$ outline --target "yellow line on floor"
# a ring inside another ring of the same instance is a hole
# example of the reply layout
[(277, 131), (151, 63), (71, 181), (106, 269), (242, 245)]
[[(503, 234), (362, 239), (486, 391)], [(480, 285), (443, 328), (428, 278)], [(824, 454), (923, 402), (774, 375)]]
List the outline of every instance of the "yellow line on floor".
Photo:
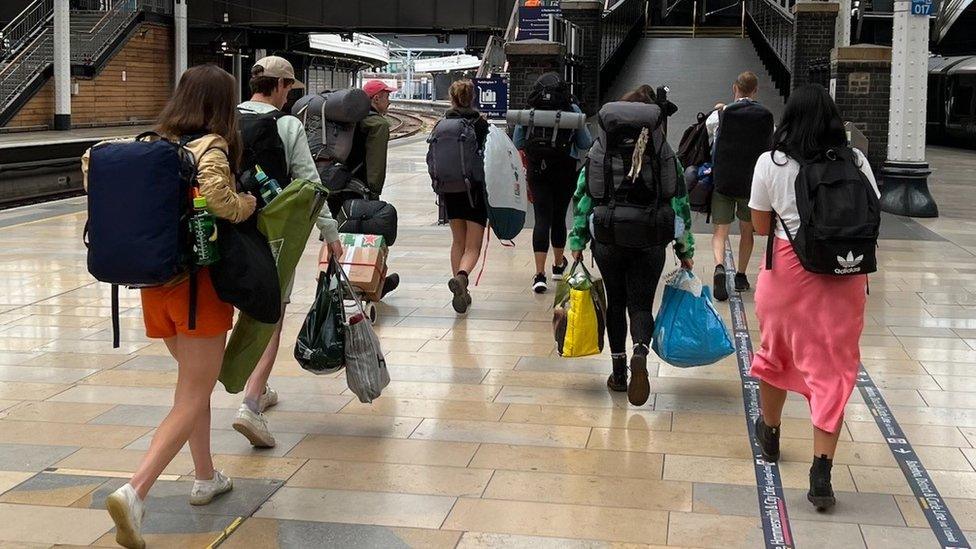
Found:
[(244, 521), (243, 517), (237, 517), (234, 521), (219, 534), (215, 540), (208, 545), (206, 549), (214, 549), (225, 541), (240, 525)]
[[(115, 471), (88, 470), (82, 469), (60, 468), (49, 468), (44, 470), (45, 473), (51, 473), (75, 476), (88, 476), (112, 478), (128, 478), (132, 474), (127, 472)], [(159, 480), (170, 481), (179, 481), (182, 476), (173, 474), (163, 474), (159, 476)]]

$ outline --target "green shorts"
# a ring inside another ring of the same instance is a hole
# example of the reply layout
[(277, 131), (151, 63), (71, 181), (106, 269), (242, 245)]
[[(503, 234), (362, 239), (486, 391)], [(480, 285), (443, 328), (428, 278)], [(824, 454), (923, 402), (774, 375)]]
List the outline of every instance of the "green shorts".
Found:
[(724, 225), (731, 224), (736, 217), (741, 221), (751, 223), (751, 211), (748, 204), (749, 200), (745, 198), (733, 198), (714, 191), (711, 206), (711, 220), (713, 224), (720, 225)]

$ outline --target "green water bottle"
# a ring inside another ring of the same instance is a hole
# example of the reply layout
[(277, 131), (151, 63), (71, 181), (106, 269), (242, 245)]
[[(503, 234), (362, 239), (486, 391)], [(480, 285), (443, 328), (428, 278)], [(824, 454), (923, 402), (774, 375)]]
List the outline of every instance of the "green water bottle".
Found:
[(282, 190), (279, 183), (275, 179), (268, 176), (259, 165), (255, 165), (255, 178), (260, 185), (259, 190), (262, 199), (265, 205), (269, 204), (272, 200), (280, 194)]
[(215, 216), (208, 211), (206, 198), (200, 195), (195, 191), (193, 201), (194, 212), (189, 222), (193, 243), (193, 254), (196, 265), (207, 266), (215, 263), (220, 259), (217, 243), (217, 232)]

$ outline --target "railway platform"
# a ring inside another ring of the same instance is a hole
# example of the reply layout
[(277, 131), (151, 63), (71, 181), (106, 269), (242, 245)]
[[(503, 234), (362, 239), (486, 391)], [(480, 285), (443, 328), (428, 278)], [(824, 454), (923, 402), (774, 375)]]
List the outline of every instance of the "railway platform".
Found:
[[(301, 263), (273, 384), (282, 400), (267, 416), (279, 442), (274, 450), (254, 450), (230, 425), (240, 397), (214, 391), (213, 443), (217, 466), (235, 480), (234, 491), (205, 508), (193, 509), (184, 501), (192, 483), (192, 466), (186, 450), (169, 467), (151, 494), (145, 530), (150, 547), (332, 547), (758, 547), (764, 535), (743, 405), (743, 385), (734, 355), (714, 366), (683, 370), (652, 362), (650, 403), (637, 409), (605, 388), (609, 356), (570, 360), (557, 357), (551, 335), (551, 296), (531, 293), (531, 247), (525, 234), (509, 249), (492, 243), (470, 314), (459, 318), (450, 307), (448, 229), (436, 225), (437, 213), (424, 162), (426, 144), (418, 136), (393, 144), (386, 198), (400, 210), (400, 236), (388, 262), (402, 277), (401, 287), (381, 303), (377, 327), (393, 381), (373, 405), (358, 404), (341, 375), (317, 377), (300, 370), (290, 348), (314, 295), (317, 243), (311, 242)], [(112, 524), (102, 502), (133, 470), (172, 398), (176, 367), (162, 343), (145, 339), (137, 293), (122, 294), (122, 347), (112, 350), (108, 288), (88, 276), (81, 234), (85, 219), (83, 197), (0, 212), (0, 539), (2, 546), (113, 545)], [(862, 347), (864, 368), (962, 532), (976, 539), (976, 275), (976, 202), (962, 177), (976, 168), (973, 154), (932, 147), (932, 190), (945, 209), (938, 220), (886, 219), (879, 257), (882, 268), (872, 279)], [(876, 406), (856, 391), (849, 405), (833, 472), (839, 505), (829, 514), (813, 512), (805, 500), (810, 432), (805, 402), (790, 398), (783, 429), (783, 458), (779, 469), (791, 542), (798, 547), (936, 547), (937, 538), (875, 420)], [(751, 293), (742, 294), (747, 334), (759, 345)], [(708, 225), (695, 218), (699, 249), (707, 249)], [(698, 276), (710, 275), (710, 261), (701, 253)], [(727, 304), (717, 304), (730, 327), (736, 325)]]

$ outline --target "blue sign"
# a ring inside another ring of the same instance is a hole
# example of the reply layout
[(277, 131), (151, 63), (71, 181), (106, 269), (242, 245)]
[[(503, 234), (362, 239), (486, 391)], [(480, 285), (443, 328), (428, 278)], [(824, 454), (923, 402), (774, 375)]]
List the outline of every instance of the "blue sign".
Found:
[(472, 80), (475, 88), (475, 105), (478, 111), (482, 113), (489, 118), (505, 118), (508, 106), (508, 83), (506, 78), (502, 77), (494, 77), (490, 78), (476, 78)]
[(937, 6), (935, 0), (912, 0), (911, 5), (911, 14), (918, 16), (933, 16), (937, 14)]
[(549, 40), (549, 29), (550, 15), (561, 16), (561, 8), (557, 5), (553, 6), (547, 6), (529, 7), (521, 6), (519, 9), (519, 22), (517, 40), (537, 39), (544, 40)]

